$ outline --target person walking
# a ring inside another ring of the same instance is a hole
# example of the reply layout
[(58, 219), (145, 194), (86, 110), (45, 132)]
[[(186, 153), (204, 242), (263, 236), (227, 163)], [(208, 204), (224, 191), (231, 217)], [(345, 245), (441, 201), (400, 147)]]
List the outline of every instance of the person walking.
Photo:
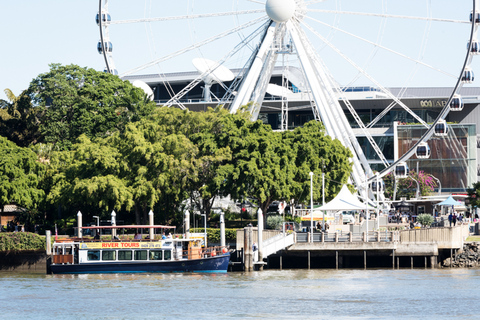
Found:
[(453, 215), (451, 212), (448, 217), (449, 225), (451, 228), (453, 220)]
[(455, 211), (452, 218), (453, 226), (455, 226), (457, 221), (457, 216)]

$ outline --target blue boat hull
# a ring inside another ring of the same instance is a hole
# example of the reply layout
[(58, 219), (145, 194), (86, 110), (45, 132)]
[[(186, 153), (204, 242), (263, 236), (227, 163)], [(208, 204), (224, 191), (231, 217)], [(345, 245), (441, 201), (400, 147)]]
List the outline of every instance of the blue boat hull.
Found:
[(230, 258), (230, 254), (228, 253), (222, 255), (213, 257), (198, 259), (173, 261), (159, 261), (131, 262), (121, 262), (70, 264), (51, 264), (50, 269), (53, 274), (85, 274), (108, 273), (158, 273), (181, 272), (227, 273)]

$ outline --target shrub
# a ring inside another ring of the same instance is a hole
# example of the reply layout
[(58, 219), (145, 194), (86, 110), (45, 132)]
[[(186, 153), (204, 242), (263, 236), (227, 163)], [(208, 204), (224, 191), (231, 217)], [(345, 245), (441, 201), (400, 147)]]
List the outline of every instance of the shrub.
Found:
[(7, 233), (2, 232), (0, 235), (0, 251), (28, 251), (45, 250), (45, 237), (34, 233), (23, 232)]
[[(220, 229), (214, 228), (207, 228), (207, 242), (216, 243), (220, 243)], [(226, 242), (235, 242), (236, 240), (236, 230), (238, 229), (225, 229), (225, 234)], [(204, 233), (204, 228), (192, 228), (190, 231), (193, 233)]]
[(419, 222), (422, 226), (427, 227), (425, 226), (430, 226), (434, 221), (434, 219), (432, 215), (428, 214), (421, 214), (417, 216), (417, 222)]
[(272, 229), (274, 230), (281, 229), (281, 228), (283, 221), (283, 217), (281, 216), (268, 216), (266, 221), (267, 229)]

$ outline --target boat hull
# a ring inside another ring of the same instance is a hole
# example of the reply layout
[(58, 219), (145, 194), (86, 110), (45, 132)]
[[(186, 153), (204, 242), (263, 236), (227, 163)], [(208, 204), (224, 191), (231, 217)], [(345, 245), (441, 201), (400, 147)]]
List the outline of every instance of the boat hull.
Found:
[(84, 274), (107, 273), (161, 273), (184, 272), (222, 273), (227, 272), (230, 258), (230, 253), (217, 256), (199, 259), (185, 260), (157, 261), (131, 262), (107, 262), (93, 263), (71, 264), (53, 264), (49, 266), (52, 274)]

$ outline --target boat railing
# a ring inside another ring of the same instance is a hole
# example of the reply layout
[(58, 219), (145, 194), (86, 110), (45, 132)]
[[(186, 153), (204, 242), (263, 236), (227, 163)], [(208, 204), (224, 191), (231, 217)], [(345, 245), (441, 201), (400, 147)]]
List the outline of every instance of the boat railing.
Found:
[[(162, 239), (161, 235), (156, 236), (150, 240), (148, 237), (140, 239), (133, 239), (133, 235), (128, 235), (113, 237), (110, 235), (103, 235), (99, 238), (89, 237), (84, 237), (80, 238), (78, 237), (72, 237), (67, 240), (63, 239), (62, 242), (73, 242), (71, 241), (80, 242), (141, 242), (156, 241), (165, 240), (180, 239), (179, 235), (171, 238)], [(59, 243), (61, 241), (55, 240)]]
[(198, 248), (191, 248), (187, 250), (183, 250), (182, 253), (182, 259), (186, 259), (188, 260), (206, 258), (218, 256), (224, 254), (228, 252), (228, 248), (225, 246), (214, 246), (216, 247)]

